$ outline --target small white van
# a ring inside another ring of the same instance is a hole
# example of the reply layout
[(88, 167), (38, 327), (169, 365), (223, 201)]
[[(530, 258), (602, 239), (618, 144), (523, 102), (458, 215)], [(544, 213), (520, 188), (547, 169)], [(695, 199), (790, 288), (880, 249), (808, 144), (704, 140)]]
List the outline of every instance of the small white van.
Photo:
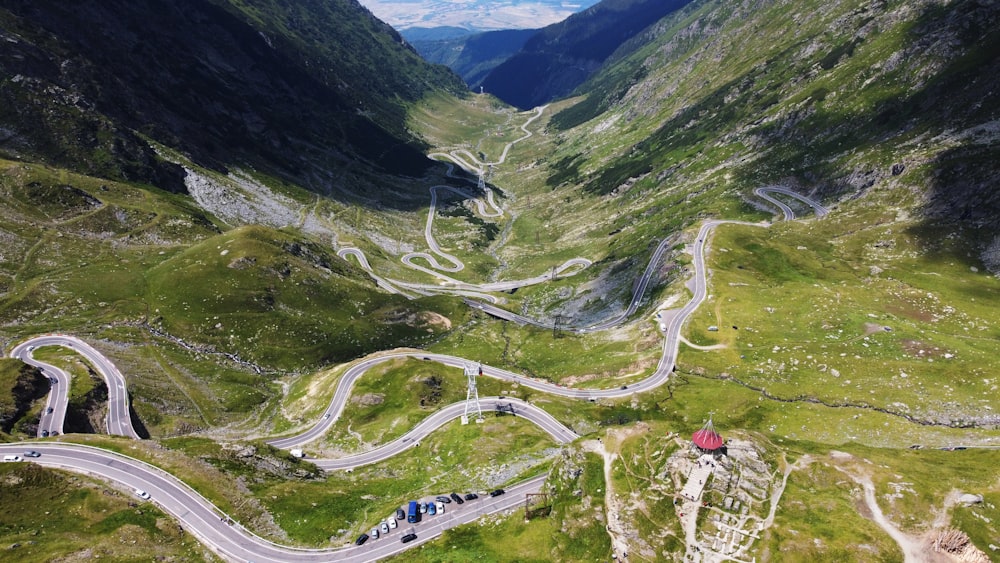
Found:
[(18, 462), (23, 461), (21, 457), (17, 455), (4, 455), (3, 460), (5, 462)]

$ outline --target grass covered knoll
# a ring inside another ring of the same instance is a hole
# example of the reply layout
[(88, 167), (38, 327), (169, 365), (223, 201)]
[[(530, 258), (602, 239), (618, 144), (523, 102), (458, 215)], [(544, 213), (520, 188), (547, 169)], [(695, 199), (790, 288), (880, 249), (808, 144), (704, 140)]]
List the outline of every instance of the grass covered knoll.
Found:
[(4, 554), (0, 559), (8, 561), (51, 561), (63, 558), (76, 559), (98, 558), (119, 561), (181, 560), (186, 561), (219, 561), (215, 556), (151, 503), (139, 501), (130, 494), (81, 476), (43, 468), (31, 463), (0, 463), (0, 499), (4, 507), (0, 514), (0, 537), (4, 538)]
[(145, 276), (153, 324), (172, 334), (223, 350), (232, 350), (248, 361), (279, 369), (299, 369), (343, 360), (404, 342), (418, 344), (451, 327), (451, 320), (419, 302), (411, 302), (402, 297), (376, 291), (372, 283), (328, 249), (285, 232), (263, 227), (241, 227), (191, 246), (148, 271)]
[[(340, 418), (325, 440), (345, 450), (357, 449), (366, 444), (380, 444), (388, 442), (405, 433), (427, 416), (442, 407), (465, 398), (466, 384), (465, 378), (460, 370), (416, 359), (405, 359), (391, 361), (374, 367), (356, 382), (352, 390), (351, 397)], [(479, 390), (482, 396), (490, 395), (486, 388)]]
[(617, 387), (648, 375), (659, 359), (662, 337), (650, 326), (626, 326), (613, 330), (582, 335), (531, 326), (522, 327), (479, 313), (474, 313), (472, 322), (466, 324), (461, 331), (454, 332), (432, 346), (433, 351), (473, 359), (527, 376), (536, 377), (572, 387), (606, 388)]
[(334, 255), (333, 248), (291, 231), (251, 227), (222, 232), (225, 226), (183, 196), (82, 175), (35, 164), (0, 160), (0, 234), (6, 251), (0, 254), (0, 313), (4, 337), (13, 340), (56, 330), (92, 339), (127, 375), (147, 374), (133, 385), (134, 407), (152, 435), (172, 434), (243, 418), (275, 395), (275, 388), (249, 365), (232, 361), (237, 358), (257, 364), (265, 371), (299, 372), (401, 344), (421, 344), (443, 332), (465, 312), (453, 298), (430, 298), (414, 302), (380, 292), (367, 276)]

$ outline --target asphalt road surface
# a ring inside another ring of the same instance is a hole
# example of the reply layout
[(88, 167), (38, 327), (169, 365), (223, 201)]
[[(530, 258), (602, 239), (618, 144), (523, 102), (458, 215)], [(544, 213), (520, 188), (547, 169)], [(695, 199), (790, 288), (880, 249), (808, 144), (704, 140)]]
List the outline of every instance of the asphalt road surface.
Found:
[[(444, 529), (474, 520), (483, 514), (509, 509), (521, 503), (524, 493), (540, 490), (543, 476), (508, 488), (508, 495), (453, 506), (440, 517), (428, 517), (424, 523), (402, 526), (394, 532), (401, 536), (412, 527), (419, 539), (406, 545), (393, 541), (394, 535), (359, 546), (350, 546), (335, 550), (309, 550), (278, 545), (261, 538), (235, 524), (204, 498), (173, 476), (148, 464), (114, 453), (85, 446), (47, 442), (26, 442), (0, 445), (0, 454), (22, 454), (27, 448), (41, 452), (41, 458), (30, 458), (30, 462), (98, 476), (127, 488), (145, 490), (152, 496), (151, 500), (180, 521), (183, 526), (220, 556), (233, 560), (265, 562), (370, 561), (414, 547), (440, 534)], [(706, 221), (699, 230), (693, 249), (694, 276), (688, 285), (694, 295), (681, 309), (673, 311), (666, 321), (661, 359), (652, 375), (642, 381), (616, 389), (572, 389), (481, 364), (483, 375), (515, 382), (538, 391), (579, 399), (616, 398), (654, 389), (668, 380), (676, 362), (681, 327), (707, 296), (705, 255), (710, 233), (717, 226), (731, 221)], [(27, 340), (11, 350), (11, 356), (40, 367), (48, 376), (56, 378), (58, 391), (50, 394), (49, 403), (53, 410), (47, 421), (51, 429), (63, 426), (69, 375), (31, 357), (31, 351), (38, 346), (65, 346), (85, 356), (106, 381), (109, 392), (108, 433), (138, 438), (131, 424), (125, 378), (107, 358), (78, 338), (62, 335), (46, 335)], [(316, 425), (300, 435), (270, 441), (275, 447), (288, 448), (304, 445), (322, 436), (340, 416), (356, 379), (373, 366), (398, 357), (414, 357), (461, 369), (475, 362), (448, 355), (417, 352), (390, 352), (359, 361), (345, 372), (323, 417)], [(386, 459), (412, 447), (418, 447), (421, 438), (464, 412), (464, 401), (438, 410), (400, 438), (363, 454), (332, 460), (311, 460), (326, 470), (348, 469)], [(499, 404), (513, 404), (516, 415), (537, 424), (559, 443), (569, 443), (579, 436), (538, 407), (510, 398), (486, 397), (480, 403), (488, 410)], [(757, 194), (777, 193), (800, 199), (814, 208), (820, 217), (827, 209), (784, 188), (761, 188)], [(662, 255), (664, 246), (662, 242), (642, 277), (647, 283), (658, 255)], [(646, 287), (641, 282), (628, 308), (634, 311)], [(788, 218), (795, 217), (791, 210), (778, 204)]]
[[(327, 471), (347, 470), (388, 459), (410, 448), (419, 447), (420, 441), (445, 424), (461, 417), (465, 409), (465, 400), (447, 406), (435, 412), (420, 422), (404, 435), (394, 440), (367, 452), (335, 459), (309, 458), (312, 463)], [(493, 416), (498, 405), (512, 408), (515, 417), (523, 418), (533, 423), (546, 432), (559, 444), (567, 444), (581, 437), (545, 411), (535, 406), (513, 398), (493, 397), (482, 397), (480, 403), (485, 415)], [(304, 445), (321, 436), (333, 425), (343, 408), (340, 404), (336, 417), (325, 418), (306, 433), (294, 437), (268, 442), (273, 446), (286, 449)]]
[(98, 351), (82, 340), (73, 336), (53, 334), (35, 337), (19, 344), (12, 349), (10, 355), (42, 369), (45, 373), (55, 376), (58, 381), (54, 386), (57, 392), (50, 393), (49, 406), (53, 406), (53, 414), (43, 415), (41, 432), (48, 418), (48, 430), (58, 429), (61, 433), (68, 400), (69, 375), (56, 367), (33, 358), (30, 351), (43, 346), (60, 346), (72, 349), (86, 358), (90, 364), (105, 380), (108, 390), (108, 411), (106, 419), (106, 429), (109, 434), (125, 436), (138, 439), (139, 437), (133, 427), (130, 414), (128, 394), (124, 377), (114, 364)]
[[(26, 458), (27, 462), (96, 476), (119, 485), (130, 497), (137, 488), (149, 493), (150, 501), (178, 520), (182, 527), (223, 558), (234, 561), (252, 561), (257, 563), (342, 562), (360, 563), (377, 560), (424, 543), (438, 536), (446, 529), (473, 521), (483, 515), (514, 509), (523, 504), (525, 494), (539, 491), (545, 479), (544, 475), (507, 487), (507, 494), (492, 498), (487, 495), (461, 505), (449, 504), (445, 514), (438, 516), (425, 515), (422, 522), (415, 524), (400, 522), (400, 527), (378, 540), (371, 540), (363, 546), (350, 545), (334, 549), (304, 549), (280, 545), (257, 536), (236, 523), (204, 497), (173, 476), (144, 462), (115, 453), (83, 445), (46, 442), (25, 442), (17, 444), (0, 444), (0, 455), (21, 454), (30, 448), (42, 454), (37, 458)], [(412, 528), (418, 539), (404, 545), (398, 540)]]

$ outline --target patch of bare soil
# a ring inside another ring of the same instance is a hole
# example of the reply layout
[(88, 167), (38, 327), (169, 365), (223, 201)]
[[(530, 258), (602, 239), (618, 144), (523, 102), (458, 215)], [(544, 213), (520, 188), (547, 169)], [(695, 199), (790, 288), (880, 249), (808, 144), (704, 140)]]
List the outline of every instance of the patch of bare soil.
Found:
[(583, 443), (584, 449), (601, 455), (604, 460), (605, 494), (606, 528), (610, 537), (615, 557), (626, 557), (629, 549), (627, 538), (629, 534), (621, 519), (621, 515), (634, 507), (627, 506), (615, 492), (612, 478), (613, 464), (618, 457), (621, 443), (631, 436), (645, 432), (649, 430), (649, 425), (640, 422), (630, 427), (615, 429), (609, 429), (604, 440), (589, 440)]
[(384, 394), (370, 393), (359, 395), (351, 396), (351, 402), (363, 406), (371, 406), (378, 405), (384, 402)]
[(450, 330), (452, 326), (450, 319), (438, 313), (427, 311), (415, 312), (403, 309), (390, 312), (384, 315), (383, 320), (388, 323), (404, 324), (416, 328), (425, 328), (430, 332), (446, 330)]
[(865, 323), (864, 328), (864, 335), (867, 336), (884, 330), (883, 326), (879, 324), (873, 323)]
[(907, 354), (920, 358), (941, 357), (948, 351), (946, 350), (927, 342), (907, 339), (901, 342), (903, 348)]
[[(854, 462), (856, 458), (842, 452), (831, 452), (835, 468), (844, 473), (861, 486), (863, 491), (862, 510), (859, 506), (859, 513), (866, 518), (872, 520), (898, 544), (904, 556), (904, 563), (981, 563), (989, 560), (983, 553), (984, 559), (979, 559), (977, 553), (982, 554), (971, 542), (965, 534), (957, 530), (939, 528), (944, 519), (940, 517), (935, 519), (933, 528), (921, 537), (913, 536), (902, 531), (884, 515), (878, 503), (874, 485), (866, 468)], [(946, 499), (944, 510), (955, 501)]]
[(434, 312), (426, 311), (419, 314), (419, 319), (422, 325), (435, 327), (441, 330), (449, 330), (452, 328), (452, 324), (449, 318)]

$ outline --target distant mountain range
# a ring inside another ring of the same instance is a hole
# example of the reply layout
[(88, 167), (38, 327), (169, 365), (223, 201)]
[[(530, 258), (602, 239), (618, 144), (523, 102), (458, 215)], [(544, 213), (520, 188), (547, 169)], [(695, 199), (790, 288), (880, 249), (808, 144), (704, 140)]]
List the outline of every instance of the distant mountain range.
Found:
[(448, 28), (422, 29), (414, 28), (401, 33), (428, 62), (446, 65), (461, 76), (471, 90), (478, 92), (483, 79), (497, 67), (519, 52), (527, 41), (538, 33), (536, 29), (495, 31), (471, 34), (458, 32), (458, 28)]
[(398, 30), (405, 31), (414, 28), (445, 28), (450, 27), (464, 29), (471, 33), (496, 30), (536, 28), (561, 21), (572, 14), (596, 4), (596, 0), (563, 1), (559, 0), (473, 0), (465, 2), (458, 2), (443, 0), (364, 0), (363, 4), (377, 16)]
[(510, 104), (526, 109), (569, 94), (593, 73), (625, 42), (662, 17), (688, 4), (692, 0), (606, 0), (561, 21), (531, 32), (523, 31), (494, 32), (464, 36), (455, 33), (455, 28), (445, 28), (438, 32), (422, 29), (403, 34), (428, 61), (447, 65), (462, 76), (474, 91), (480, 87)]

